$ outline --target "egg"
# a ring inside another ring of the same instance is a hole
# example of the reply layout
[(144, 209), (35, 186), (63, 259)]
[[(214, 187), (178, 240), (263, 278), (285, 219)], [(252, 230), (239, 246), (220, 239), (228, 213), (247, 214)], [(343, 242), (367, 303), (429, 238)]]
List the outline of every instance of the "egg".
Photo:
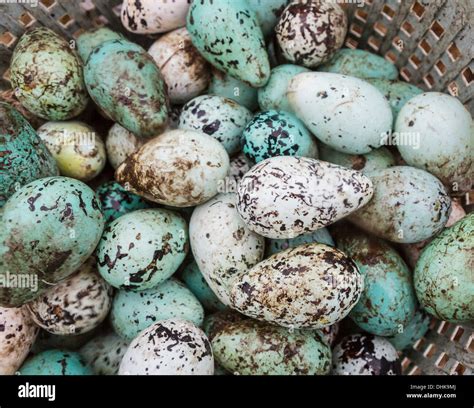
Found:
[(293, 112), (287, 97), (287, 88), (292, 78), (301, 73), (310, 72), (307, 68), (296, 65), (287, 64), (283, 64), (272, 69), (269, 80), (265, 86), (258, 89), (258, 102), (259, 106), (262, 111), (271, 110)]
[(251, 230), (267, 238), (276, 239), (294, 238), (300, 235), (310, 233), (335, 222), (367, 204), (372, 196), (373, 190), (371, 181), (361, 173), (328, 163), (308, 158), (284, 156), (270, 158), (259, 163), (246, 173), (238, 187), (238, 201), (237, 208), (243, 220)]
[(9, 104), (5, 103), (0, 103), (0, 119), (2, 126), (0, 129), (0, 167), (2, 170), (0, 181), (0, 208), (4, 205), (7, 200), (16, 190), (32, 181), (46, 177), (58, 175), (58, 171), (56, 163), (50, 152), (38, 136), (36, 132), (20, 113)]
[(186, 17), (191, 0), (123, 0), (121, 11), (121, 18), (123, 26), (129, 31), (139, 34), (149, 34), (164, 33), (183, 26), (186, 24)]
[(17, 98), (26, 108), (37, 116), (49, 120), (65, 120), (73, 118), (83, 112), (88, 102), (88, 95), (84, 82), (84, 78), (80, 58), (67, 41), (48, 28), (40, 27), (28, 31), (22, 35), (15, 48), (10, 65), (10, 79)]
[(386, 136), (392, 131), (393, 116), (389, 103), (382, 93), (372, 85), (365, 81), (355, 78), (333, 73), (311, 72), (297, 75), (291, 80), (287, 90), (287, 97), (294, 112), (305, 124), (308, 128), (319, 140), (340, 152), (352, 154), (364, 154), (380, 147), (384, 143)]
[(414, 316), (407, 325), (402, 328), (398, 333), (393, 336), (388, 337), (388, 339), (397, 350), (403, 350), (407, 349), (411, 347), (420, 339), (426, 334), (429, 328), (431, 319), (425, 312), (421, 310), (417, 310)]
[(371, 201), (366, 206), (349, 216), (350, 221), (361, 228), (381, 238), (400, 243), (415, 243), (429, 238), (440, 232), (448, 220), (451, 204), (451, 200), (441, 182), (429, 173), (412, 167), (404, 166), (397, 166), (372, 172), (370, 176), (374, 186), (374, 195)]
[(439, 319), (452, 322), (468, 322), (474, 319), (474, 282), (472, 278), (472, 266), (474, 262), (474, 213), (470, 213), (451, 227), (444, 231), (425, 247), (416, 265), (414, 273), (414, 282), (417, 295), (421, 306), (429, 313)]
[(92, 254), (101, 236), (104, 226), (104, 219), (98, 199), (89, 187), (80, 181), (64, 177), (48, 177), (29, 183), (14, 194), (5, 205), (0, 230), (0, 276), (10, 282), (11, 278), (22, 279), (21, 287), (8, 285), (0, 288), (0, 302), (2, 306), (15, 307), (32, 300), (41, 295), (41, 289), (66, 278), (78, 269)]
[(429, 92), (414, 97), (407, 102), (401, 110), (396, 121), (395, 130), (399, 135), (407, 133), (418, 135), (420, 143), (399, 143), (398, 148), (403, 158), (408, 165), (423, 169), (438, 177), (444, 184), (454, 191), (467, 191), (471, 188), (474, 175), (474, 124), (470, 113), (456, 97), (436, 92)]
[(203, 57), (215, 67), (224, 72), (257, 88), (263, 86), (267, 82), (270, 72), (270, 66), (265, 47), (264, 37), (260, 28), (257, 16), (254, 10), (246, 0), (221, 0), (217, 3), (213, 0), (201, 0), (191, 4), (187, 19), (187, 28), (191, 36), (193, 43)]
[(186, 28), (180, 28), (164, 35), (154, 42), (148, 51), (155, 61), (160, 70), (167, 85), (168, 93), (171, 103), (176, 104), (182, 104), (187, 102), (200, 94), (207, 89), (210, 81), (210, 67), (193, 45), (189, 34)]
[(337, 51), (332, 59), (326, 63), (318, 67), (318, 71), (325, 72), (336, 73), (359, 78), (364, 79), (396, 80), (399, 75), (397, 67), (392, 63), (379, 55), (360, 49), (354, 49), (344, 48)]
[(271, 239), (267, 240), (267, 246), (266, 250), (267, 256), (272, 255), (290, 248), (294, 248), (300, 245), (311, 243), (315, 242), (325, 244), (331, 246), (335, 245), (333, 240), (330, 234), (326, 228), (321, 228), (309, 234), (304, 235), (300, 235), (299, 237), (288, 239)]
[[(44, 123), (46, 123), (44, 119), (38, 117), (26, 109), (19, 101), (16, 97), (14, 89), (9, 88), (4, 90), (0, 91), (0, 103), (6, 103), (10, 105), (20, 113), (35, 130)], [(6, 121), (6, 118), (1, 120)]]
[(231, 192), (237, 193), (237, 184), (248, 171), (252, 168), (254, 164), (242, 153), (240, 153), (232, 158), (230, 161), (230, 168), (229, 175), (227, 179), (231, 185)]
[(235, 374), (242, 375), (328, 375), (331, 365), (331, 351), (329, 347), (317, 334), (302, 330), (290, 330), (251, 320), (245, 320), (240, 322), (230, 324), (218, 331), (211, 341), (212, 347), (216, 361), (225, 369)]
[(97, 248), (97, 262), (99, 273), (109, 284), (116, 288), (127, 288), (137, 290), (150, 289), (169, 278), (177, 269), (185, 258), (188, 251), (188, 241), (187, 226), (185, 221), (179, 214), (163, 209), (144, 209), (131, 212), (120, 217), (107, 225)]
[(401, 366), (397, 351), (387, 339), (367, 334), (356, 334), (354, 335), (345, 337), (333, 350), (333, 369), (332, 373), (335, 375), (377, 375), (401, 375)]
[(318, 158), (318, 149), (316, 140), (310, 133), (299, 119), (292, 114), (287, 112), (270, 110), (258, 113), (247, 125), (242, 133), (243, 147), (243, 151), (249, 159), (256, 163), (260, 162), (271, 157), (280, 156), (300, 156), (312, 158)]
[(199, 131), (211, 136), (220, 142), (225, 148), (229, 155), (233, 155), (241, 150), (241, 142), (240, 138), (245, 127), (252, 118), (252, 114), (249, 110), (233, 101), (233, 100), (213, 95), (203, 95), (192, 100), (184, 106), (179, 119), (179, 129)]
[(196, 262), (200, 270), (210, 287), (223, 304), (229, 305), (229, 295), (232, 281), (240, 274), (245, 272), (263, 259), (265, 243), (263, 238), (249, 230), (237, 213), (237, 196), (232, 193), (223, 193), (195, 209), (190, 220), (189, 230), (191, 247)]
[(70, 333), (64, 334), (52, 334), (43, 329), (41, 329), (31, 351), (32, 354), (37, 354), (50, 349), (59, 349), (65, 351), (77, 351), (90, 340), (98, 334), (102, 329), (102, 323), (89, 331), (83, 332), (79, 334)]
[(203, 326), (203, 330), (211, 342), (214, 336), (224, 329), (224, 328), (230, 324), (243, 321), (248, 319), (248, 317), (239, 313), (234, 310), (230, 309), (226, 309), (206, 316), (204, 320)]
[(174, 319), (159, 322), (151, 326), (142, 332), (132, 342), (126, 352), (119, 369), (119, 375), (212, 375), (214, 371), (214, 359), (210, 343), (204, 333), (190, 322)]
[(16, 373), (30, 351), (37, 337), (38, 329), (34, 323), (28, 311), (25, 307), (15, 308), (8, 308), (0, 307), (0, 375), (12, 375)]
[(249, 7), (255, 12), (261, 29), (264, 37), (268, 37), (272, 34), (277, 23), (283, 11), (290, 0), (247, 0)]
[(20, 369), (20, 374), (25, 376), (38, 375), (44, 376), (51, 375), (73, 376), (84, 375), (91, 375), (94, 373), (86, 364), (78, 353), (54, 349), (45, 351), (33, 356), (26, 361)]
[(280, 252), (264, 260), (245, 273), (237, 276), (232, 282), (230, 294), (231, 307), (247, 316), (288, 328), (303, 329), (316, 329), (329, 326), (343, 319), (358, 302), (364, 287), (363, 278), (354, 262), (339, 250), (323, 244), (314, 243), (303, 245)]
[(331, 59), (338, 49), (342, 47), (347, 33), (348, 23), (344, 10), (334, 2), (314, 2), (310, 1), (302, 2), (298, 0), (289, 4), (282, 13), (275, 30), (277, 40), (283, 55), (289, 61), (310, 68), (314, 68)]
[(145, 143), (144, 139), (137, 137), (132, 133), (118, 124), (116, 123), (110, 128), (105, 141), (108, 160), (114, 169), (118, 168), (120, 164), (124, 162), (131, 154), (135, 152)]
[(150, 138), (159, 134), (166, 128), (169, 110), (169, 102), (165, 83), (159, 69), (150, 55), (141, 47), (125, 39), (106, 41), (95, 48), (89, 57), (84, 68), (84, 76), (87, 89), (92, 99), (105, 113), (110, 118), (139, 137)]
[(331, 347), (333, 347), (337, 338), (339, 334), (340, 328), (340, 323), (336, 323), (336, 324), (322, 328), (316, 331), (319, 336)]
[(94, 49), (101, 44), (109, 40), (124, 39), (124, 36), (120, 33), (114, 31), (106, 27), (98, 27), (84, 32), (78, 36), (76, 40), (77, 50), (84, 64), (86, 63), (88, 58)]
[(128, 183), (130, 191), (156, 203), (177, 207), (189, 207), (198, 205), (209, 200), (217, 194), (219, 184), (223, 182), (229, 171), (229, 157), (223, 146), (211, 136), (200, 132), (179, 129), (165, 133), (147, 143), (120, 165), (116, 172), (116, 180), (122, 184)]
[(106, 317), (111, 307), (113, 291), (111, 287), (98, 275), (94, 264), (96, 260), (92, 258), (79, 268), (79, 272), (54, 286), (47, 291), (39, 298), (28, 304), (28, 308), (34, 321), (38, 326), (51, 333), (60, 335), (77, 334), (83, 333), (91, 330), (98, 326)]

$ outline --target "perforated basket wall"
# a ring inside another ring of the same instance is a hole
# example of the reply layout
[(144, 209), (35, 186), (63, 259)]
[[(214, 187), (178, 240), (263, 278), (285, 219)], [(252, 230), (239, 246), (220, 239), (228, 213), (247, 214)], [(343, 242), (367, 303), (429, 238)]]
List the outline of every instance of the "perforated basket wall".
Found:
[[(348, 13), (350, 24), (346, 46), (352, 48), (363, 48), (379, 54), (398, 66), (402, 79), (428, 90), (446, 92), (460, 99), (472, 114), (474, 113), (473, 60), (474, 35), (472, 28), (474, 17), (474, 0), (346, 0), (344, 7)], [(14, 4), (0, 4), (0, 88), (9, 89), (8, 70), (10, 58), (17, 41), (24, 31), (34, 26), (46, 26), (69, 38), (76, 38), (82, 31), (97, 26), (106, 25), (125, 34), (131, 39), (140, 43), (147, 42), (148, 38), (132, 35), (123, 29), (120, 19), (121, 0), (19, 0)], [(404, 373), (409, 375), (430, 374), (474, 375), (474, 331), (472, 326), (451, 324), (433, 319), (428, 333), (414, 345), (412, 349), (405, 352), (402, 363)], [(472, 197), (466, 199), (467, 203), (474, 201)]]

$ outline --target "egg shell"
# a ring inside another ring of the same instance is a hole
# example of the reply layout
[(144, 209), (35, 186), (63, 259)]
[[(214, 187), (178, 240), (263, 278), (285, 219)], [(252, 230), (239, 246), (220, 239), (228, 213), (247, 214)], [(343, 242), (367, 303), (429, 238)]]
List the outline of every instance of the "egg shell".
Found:
[(337, 338), (339, 334), (340, 328), (340, 323), (336, 323), (336, 324), (322, 328), (316, 331), (319, 336), (331, 347), (333, 347)]
[(109, 130), (106, 140), (106, 149), (109, 162), (115, 170), (118, 168), (120, 164), (124, 162), (131, 154), (135, 152), (145, 143), (144, 139), (137, 137), (131, 132), (120, 125), (116, 123)]
[(152, 57), (141, 47), (125, 39), (106, 41), (95, 48), (89, 57), (84, 68), (84, 76), (87, 89), (92, 99), (105, 113), (109, 117), (139, 137), (150, 138), (159, 134), (166, 128), (169, 110), (169, 102), (165, 83), (161, 74)]
[(395, 131), (400, 134), (406, 133), (419, 135), (419, 144), (399, 143), (398, 148), (403, 158), (408, 165), (426, 170), (437, 177), (447, 186), (454, 191), (468, 191), (472, 186), (474, 175), (474, 124), (470, 113), (456, 97), (436, 92), (427, 92), (410, 99), (401, 110), (396, 121)]
[(232, 308), (250, 317), (276, 324), (283, 327), (316, 329), (329, 326), (343, 319), (358, 302), (364, 287), (363, 278), (354, 262), (339, 250), (320, 243), (312, 243), (303, 245), (280, 252), (261, 262), (247, 272), (236, 277), (232, 283), (230, 298)]
[(123, 0), (121, 11), (121, 18), (123, 26), (129, 31), (139, 34), (149, 34), (164, 33), (186, 25), (186, 17), (191, 0), (141, 0), (137, 2), (136, 0)]
[(375, 191), (372, 200), (360, 210), (349, 216), (349, 220), (361, 228), (381, 238), (400, 243), (415, 243), (429, 238), (440, 232), (447, 222), (451, 205), (451, 200), (446, 190), (440, 181), (429, 173), (412, 167), (404, 166), (397, 166), (373, 172), (370, 175)]
[(28, 311), (25, 307), (15, 308), (6, 308), (0, 307), (0, 375), (11, 375), (15, 374), (32, 348), (38, 333), (38, 328), (34, 323)]
[(226, 309), (206, 316), (204, 320), (203, 326), (203, 330), (211, 342), (213, 337), (225, 328), (227, 325), (249, 319), (248, 317), (239, 313), (234, 310), (230, 309)]
[(261, 87), (267, 82), (270, 72), (270, 68), (263, 35), (259, 25), (257, 16), (253, 9), (246, 0), (220, 0), (216, 2), (212, 0), (201, 0), (191, 4), (187, 19), (187, 28), (194, 44), (204, 58), (210, 62), (216, 68), (254, 87)]
[(284, 156), (271, 158), (257, 164), (242, 178), (238, 188), (238, 195), (239, 199), (237, 207), (240, 215), (249, 228), (259, 234), (268, 238), (277, 239), (295, 238), (300, 235), (309, 233), (335, 222), (368, 203), (372, 196), (373, 190), (371, 181), (361, 173), (328, 163), (308, 158)]
[(124, 36), (120, 33), (114, 31), (106, 27), (101, 27), (89, 30), (88, 30), (83, 33), (77, 37), (76, 42), (77, 50), (84, 64), (86, 63), (89, 56), (96, 47), (105, 42), (111, 40), (120, 39), (124, 39)]
[(133, 340), (125, 354), (119, 369), (119, 375), (212, 375), (214, 371), (214, 359), (210, 343), (204, 333), (190, 322), (176, 319), (172, 319), (159, 322), (141, 332), (138, 337)]
[(126, 214), (107, 225), (97, 248), (97, 263), (99, 272), (104, 279), (114, 287), (138, 290), (143, 290), (152, 288), (169, 278), (177, 269), (185, 258), (189, 247), (186, 221), (179, 214), (163, 209), (143, 209)]
[(20, 113), (8, 103), (0, 103), (0, 167), (2, 170), (0, 181), (0, 208), (4, 205), (6, 201), (16, 190), (34, 180), (50, 176), (58, 175), (58, 171), (56, 163), (50, 152), (38, 136), (36, 132)]
[(283, 11), (289, 2), (289, 0), (247, 0), (249, 7), (255, 12), (261, 29), (264, 37), (268, 37), (272, 35), (275, 27)]
[(310, 68), (314, 68), (330, 59), (343, 44), (347, 33), (348, 23), (344, 10), (337, 3), (314, 2), (310, 1), (304, 2), (297, 0), (289, 4), (282, 13), (275, 30), (277, 40), (283, 55), (289, 61)]
[(232, 187), (231, 192), (237, 193), (237, 185), (245, 174), (254, 166), (254, 163), (249, 160), (243, 153), (241, 153), (233, 157), (230, 161), (230, 169), (229, 174), (227, 179)]
[(236, 204), (237, 199), (235, 194), (220, 194), (208, 202), (198, 207), (194, 211), (190, 221), (189, 230), (191, 247), (196, 263), (207, 282), (222, 303), (229, 306), (229, 294), (232, 281), (240, 274), (245, 272), (263, 259), (265, 243), (264, 238), (257, 235), (248, 228), (237, 213)]
[(22, 35), (15, 48), (10, 65), (10, 79), (17, 98), (26, 108), (37, 116), (49, 120), (66, 120), (77, 116), (85, 109), (88, 102), (88, 96), (84, 81), (82, 65), (79, 57), (67, 41), (48, 28), (44, 27), (39, 27), (28, 31)]
[(211, 136), (199, 132), (180, 129), (163, 134), (147, 143), (120, 165), (115, 174), (116, 180), (122, 184), (128, 183), (130, 191), (154, 202), (175, 207), (192, 207), (207, 201), (217, 194), (219, 185), (229, 173), (229, 157), (223, 146)]
[(335, 246), (334, 242), (329, 232), (326, 228), (321, 228), (309, 234), (301, 235), (298, 237), (290, 239), (271, 239), (267, 240), (266, 255), (269, 256), (280, 252), (290, 248), (294, 248), (300, 245), (311, 243), (315, 242), (325, 244), (329, 246)]
[(410, 348), (420, 339), (426, 334), (429, 328), (431, 319), (426, 313), (421, 310), (417, 310), (414, 316), (407, 325), (402, 328), (399, 333), (387, 338), (397, 350), (402, 350)]
[(243, 147), (243, 151), (250, 160), (257, 163), (271, 157), (280, 156), (300, 156), (312, 158), (318, 158), (318, 147), (315, 139), (300, 120), (291, 113), (280, 111), (271, 110), (258, 113), (247, 125), (242, 133)]
[(29, 358), (20, 369), (20, 374), (25, 376), (34, 375), (39, 375), (43, 376), (48, 375), (61, 375), (66, 376), (89, 375), (93, 374), (92, 370), (87, 366), (78, 353), (55, 349), (51, 350), (45, 351)]
[(27, 275), (29, 285), (18, 287), (0, 287), (0, 304), (4, 306), (15, 307), (41, 296), (41, 289), (62, 280), (77, 270), (89, 257), (96, 247), (104, 228), (104, 219), (98, 199), (90, 188), (80, 181), (64, 177), (48, 177), (29, 183), (14, 194), (5, 205), (0, 230), (0, 274), (16, 275), (19, 279)]
[(332, 374), (337, 375), (401, 375), (401, 367), (397, 351), (387, 339), (367, 334), (356, 334), (354, 335), (345, 337), (333, 350), (333, 367)]
[(211, 342), (216, 361), (225, 369), (235, 374), (244, 375), (323, 375), (329, 372), (331, 365), (331, 352), (329, 346), (317, 335), (308, 331), (298, 330), (291, 331), (287, 329), (251, 320), (245, 320), (240, 322), (230, 324), (216, 333)]
[(449, 228), (444, 231), (431, 242), (423, 251), (416, 265), (414, 273), (414, 282), (417, 295), (421, 306), (430, 314), (442, 320), (453, 322), (467, 322), (474, 319), (474, 282), (472, 275), (474, 260), (474, 213), (471, 213)]
[(337, 151), (353, 154), (365, 154), (383, 145), (384, 139), (392, 130), (393, 116), (389, 103), (382, 93), (372, 85), (360, 79), (332, 73), (311, 72), (297, 75), (291, 80), (287, 90), (287, 97), (294, 112), (317, 138)]
[(32, 354), (38, 354), (44, 351), (52, 349), (59, 349), (65, 351), (77, 351), (90, 340), (98, 334), (102, 328), (102, 324), (89, 331), (78, 334), (53, 334), (46, 331), (47, 330), (40, 329), (39, 333), (31, 351)]
[(15, 95), (15, 90), (10, 88), (2, 91), (0, 91), (0, 102), (6, 103), (10, 105), (18, 111), (29, 123), (35, 130), (44, 123), (46, 123), (44, 119), (38, 117), (26, 109), (18, 100)]
[(222, 143), (229, 155), (233, 155), (241, 150), (241, 136), (244, 129), (247, 124), (252, 118), (252, 114), (249, 110), (233, 101), (234, 100), (212, 95), (203, 95), (192, 100), (184, 106), (179, 119), (179, 129), (199, 131), (211, 136)]

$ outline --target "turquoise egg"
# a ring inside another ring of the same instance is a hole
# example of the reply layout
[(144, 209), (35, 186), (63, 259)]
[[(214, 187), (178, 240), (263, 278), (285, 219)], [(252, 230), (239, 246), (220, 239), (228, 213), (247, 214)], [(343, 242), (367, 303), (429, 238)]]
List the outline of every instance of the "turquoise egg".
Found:
[(101, 27), (86, 31), (79, 36), (76, 41), (78, 53), (85, 64), (87, 60), (92, 51), (98, 46), (103, 43), (110, 40), (120, 39), (124, 39), (123, 35), (119, 33), (115, 32), (110, 29), (106, 27)]
[(287, 112), (270, 110), (257, 114), (247, 125), (242, 134), (243, 146), (243, 152), (248, 158), (256, 163), (275, 156), (294, 156), (314, 158), (318, 158), (318, 149), (316, 140), (297, 117), (292, 114)]
[(212, 0), (203, 0), (193, 2), (190, 7), (187, 19), (187, 28), (191, 36), (193, 43), (205, 59), (218, 69), (254, 87), (261, 87), (267, 82), (270, 74), (270, 66), (262, 32), (260, 28), (257, 16), (246, 0), (220, 0), (216, 2)]
[(328, 62), (318, 67), (317, 71), (336, 73), (366, 79), (371, 79), (375, 78), (379, 79), (394, 80), (398, 78), (399, 74), (396, 66), (382, 57), (364, 50), (343, 48), (337, 52), (333, 58)]
[(304, 67), (289, 64), (285, 64), (276, 67), (271, 70), (270, 79), (264, 87), (258, 89), (258, 103), (262, 111), (271, 110), (275, 110), (280, 111), (293, 112), (286, 95), (288, 86), (292, 78), (301, 73), (310, 72), (310, 70)]
[(214, 336), (216, 334), (229, 324), (239, 322), (243, 320), (250, 319), (246, 316), (241, 314), (234, 310), (229, 308), (229, 309), (219, 311), (212, 314), (206, 316), (204, 320), (202, 328), (207, 337), (211, 340)]
[(285, 250), (289, 248), (293, 248), (302, 245), (315, 242), (325, 244), (330, 246), (334, 246), (334, 242), (330, 234), (326, 228), (321, 228), (309, 234), (299, 236), (295, 238), (287, 239), (268, 239), (267, 242), (266, 253), (267, 251), (267, 257), (269, 256)]
[(102, 277), (111, 285), (117, 288), (124, 288), (138, 290), (143, 290), (152, 288), (169, 278), (177, 269), (185, 258), (188, 251), (188, 237), (186, 221), (179, 214), (163, 209), (143, 209), (126, 214), (112, 222), (105, 228), (102, 238), (97, 248), (97, 258), (98, 270)]
[(54, 159), (35, 131), (20, 113), (10, 105), (6, 103), (0, 103), (0, 121), (2, 125), (0, 129), (0, 208), (4, 205), (6, 201), (17, 189), (30, 182), (45, 177), (58, 175), (58, 169)]
[(169, 107), (166, 85), (161, 74), (152, 57), (141, 47), (124, 39), (106, 41), (95, 48), (89, 57), (84, 69), (85, 82), (90, 95), (94, 101), (105, 113), (109, 117), (137, 136), (149, 138), (159, 135), (167, 126)]
[(204, 309), (198, 300), (184, 284), (174, 279), (169, 279), (153, 289), (137, 292), (122, 289), (117, 292), (112, 305), (111, 314), (111, 323), (116, 333), (124, 339), (128, 340), (132, 340), (143, 330), (159, 321), (169, 319), (179, 319), (191, 322), (197, 326), (201, 326), (204, 318)]
[(249, 7), (255, 12), (263, 34), (265, 37), (269, 37), (273, 32), (276, 25), (283, 11), (290, 0), (247, 0)]
[(431, 319), (426, 313), (421, 310), (417, 310), (414, 316), (408, 324), (404, 327), (396, 334), (393, 336), (387, 338), (397, 350), (401, 351), (407, 349), (411, 347), (420, 339), (426, 334), (429, 328)]
[(104, 216), (107, 223), (111, 222), (123, 215), (133, 211), (150, 208), (152, 206), (139, 196), (128, 191), (115, 181), (111, 181), (103, 184), (95, 191), (101, 203)]
[(78, 353), (54, 349), (52, 350), (44, 351), (28, 359), (19, 370), (21, 375), (67, 375), (71, 376), (82, 375), (93, 375), (92, 371), (84, 362)]
[(470, 213), (451, 227), (446, 229), (425, 247), (416, 265), (414, 273), (414, 282), (417, 295), (421, 306), (429, 313), (439, 319), (451, 322), (466, 322), (474, 320), (474, 281), (473, 276), (474, 254), (474, 213)]

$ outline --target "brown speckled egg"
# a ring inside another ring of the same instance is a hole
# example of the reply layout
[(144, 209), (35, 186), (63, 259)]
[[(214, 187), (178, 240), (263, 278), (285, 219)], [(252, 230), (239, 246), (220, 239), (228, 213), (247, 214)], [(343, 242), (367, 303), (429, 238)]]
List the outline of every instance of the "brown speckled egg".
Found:
[(114, 169), (115, 169), (129, 156), (140, 148), (144, 143), (144, 139), (136, 137), (133, 133), (116, 123), (109, 130), (106, 140), (106, 148), (108, 160)]

